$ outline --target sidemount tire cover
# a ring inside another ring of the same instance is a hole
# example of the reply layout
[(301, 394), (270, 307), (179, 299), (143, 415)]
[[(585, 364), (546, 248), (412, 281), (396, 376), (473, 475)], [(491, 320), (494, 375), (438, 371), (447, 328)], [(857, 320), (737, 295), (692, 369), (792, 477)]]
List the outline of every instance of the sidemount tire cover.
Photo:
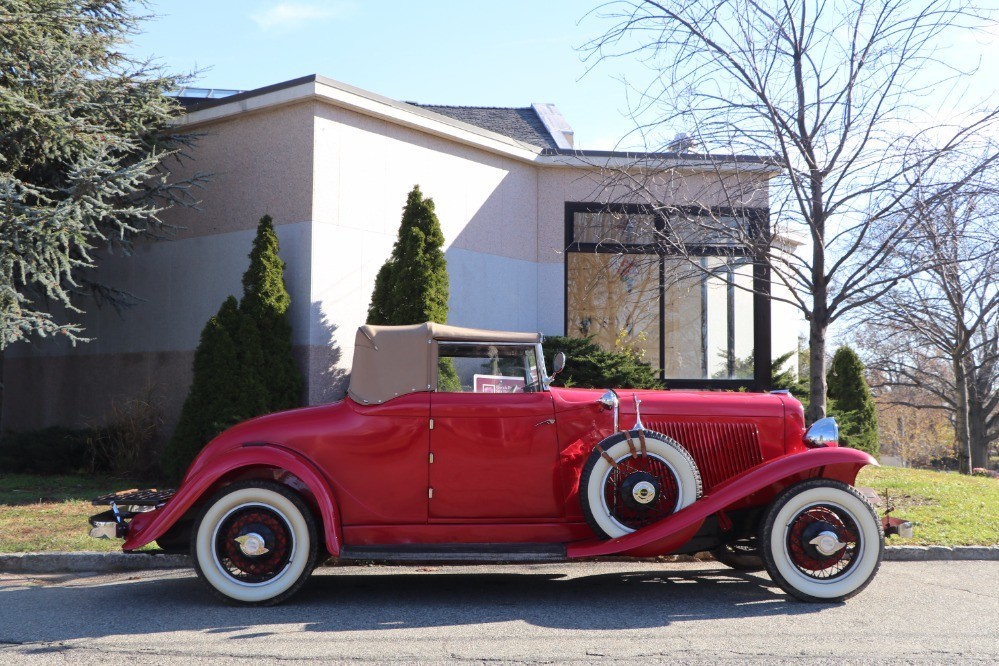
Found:
[[(613, 468), (601, 451), (617, 463), (632, 457), (632, 446), (639, 446), (638, 431), (616, 433), (604, 439), (595, 447), (585, 465), (580, 479), (579, 494), (584, 515), (588, 523), (597, 535), (606, 538), (616, 538), (634, 532), (636, 528), (625, 524), (612, 514), (605, 501), (605, 485)], [(661, 433), (644, 430), (647, 454), (666, 464), (678, 487), (678, 499), (674, 512), (694, 503), (702, 494), (701, 476), (691, 455), (676, 441)], [(629, 444), (628, 437), (630, 433), (633, 444)]]
[[(872, 506), (855, 488), (835, 480), (820, 478), (799, 483), (787, 489), (773, 501), (761, 524), (760, 542), (767, 571), (773, 581), (787, 593), (803, 601), (812, 602), (833, 602), (848, 599), (863, 590), (871, 581), (879, 568), (883, 556), (884, 538), (881, 522)], [(817, 566), (810, 576), (807, 566), (799, 566), (795, 561), (803, 556), (795, 553), (792, 543), (794, 524), (813, 509), (833, 512), (842, 518), (843, 524), (852, 523), (856, 528), (855, 541), (850, 541), (840, 560), (827, 572)]]
[[(287, 487), (273, 482), (250, 480), (227, 486), (205, 504), (195, 523), (191, 543), (191, 554), (197, 574), (215, 593), (227, 601), (245, 605), (273, 605), (289, 597), (303, 585), (316, 565), (317, 553), (317, 530), (312, 514), (299, 495)], [(218, 531), (228, 518), (236, 512), (245, 509), (257, 510), (273, 518), (286, 529), (289, 553), (277, 570), (266, 574), (270, 577), (260, 582), (241, 581), (227, 569), (218, 552)]]

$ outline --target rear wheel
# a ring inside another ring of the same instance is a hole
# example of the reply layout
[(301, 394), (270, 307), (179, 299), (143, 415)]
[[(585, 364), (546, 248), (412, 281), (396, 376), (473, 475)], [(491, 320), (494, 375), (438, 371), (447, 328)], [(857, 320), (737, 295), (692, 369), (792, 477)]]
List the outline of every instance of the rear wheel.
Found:
[(194, 526), (191, 553), (198, 576), (217, 594), (229, 601), (250, 605), (269, 605), (279, 603), (293, 594), (303, 585), (316, 564), (317, 552), (317, 539), (315, 522), (309, 509), (298, 495), (286, 487), (276, 483), (251, 480), (228, 486), (205, 504)]
[(884, 546), (884, 538), (881, 524), (873, 508), (857, 490), (846, 484), (828, 479), (814, 479), (788, 488), (773, 502), (762, 523), (760, 539), (765, 565), (770, 577), (786, 592), (804, 601), (843, 601), (862, 591), (872, 580), (880, 565)]
[(583, 512), (594, 533), (607, 538), (616, 538), (650, 525), (694, 502), (701, 495), (701, 479), (694, 460), (686, 450), (674, 440), (662, 434), (646, 430), (640, 435), (636, 432), (621, 432), (606, 438), (595, 447), (582, 472), (579, 489)]

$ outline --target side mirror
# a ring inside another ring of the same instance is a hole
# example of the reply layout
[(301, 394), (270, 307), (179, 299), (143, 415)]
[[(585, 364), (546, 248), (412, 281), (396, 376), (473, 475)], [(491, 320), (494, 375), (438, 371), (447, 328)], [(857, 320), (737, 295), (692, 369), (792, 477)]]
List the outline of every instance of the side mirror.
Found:
[(566, 362), (567, 358), (564, 352), (560, 351), (554, 356), (553, 363), (553, 370), (551, 376), (553, 378), (564, 369)]
[(815, 422), (807, 431), (804, 436), (804, 440), (806, 445), (811, 448), (819, 448), (828, 446), (829, 444), (838, 442), (839, 436), (838, 425), (833, 417), (826, 417)]

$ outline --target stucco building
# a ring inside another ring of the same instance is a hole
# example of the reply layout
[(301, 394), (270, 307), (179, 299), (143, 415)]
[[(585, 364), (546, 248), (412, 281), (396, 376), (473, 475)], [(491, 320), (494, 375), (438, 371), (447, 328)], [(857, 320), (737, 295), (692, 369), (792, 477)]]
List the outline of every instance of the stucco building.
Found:
[(705, 214), (766, 222), (767, 182), (777, 171), (764, 160), (675, 153), (651, 155), (574, 151), (571, 127), (551, 104), (511, 109), (426, 106), (392, 100), (319, 76), (311, 76), (192, 105), (178, 125), (202, 135), (187, 169), (213, 173), (198, 209), (173, 209), (163, 217), (178, 228), (169, 240), (140, 242), (133, 257), (102, 256), (99, 278), (142, 299), (126, 312), (91, 307), (81, 319), (92, 342), (72, 347), (60, 341), (44, 340), (9, 347), (4, 363), (3, 424), (8, 429), (30, 429), (55, 424), (74, 426), (99, 421), (114, 401), (153, 392), (169, 424), (175, 420), (191, 380), (191, 364), (201, 329), (227, 296), (241, 294), (240, 282), (259, 217), (271, 214), (277, 227), (290, 295), (294, 351), (307, 380), (305, 402), (316, 404), (342, 396), (356, 327), (364, 322), (375, 275), (392, 249), (407, 193), (416, 185), (433, 200), (445, 235), (451, 286), (450, 323), (462, 326), (594, 336), (603, 344), (623, 343), (639, 346), (672, 386), (760, 386), (769, 372), (770, 356), (794, 348), (796, 329), (780, 306), (728, 283), (766, 285), (765, 270), (705, 254), (704, 267), (724, 263), (731, 280), (701, 275), (670, 281), (669, 274), (679, 260), (655, 248), (645, 229), (660, 228), (670, 220), (612, 176), (631, 173), (651, 174), (648, 198), (675, 203), (690, 216)]

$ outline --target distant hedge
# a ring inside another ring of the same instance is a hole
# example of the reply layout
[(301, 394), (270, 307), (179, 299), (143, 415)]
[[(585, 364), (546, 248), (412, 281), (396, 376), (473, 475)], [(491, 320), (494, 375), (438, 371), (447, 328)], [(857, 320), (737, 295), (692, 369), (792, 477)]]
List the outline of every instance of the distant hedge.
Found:
[(9, 473), (52, 474), (72, 474), (86, 471), (91, 464), (90, 454), (87, 441), (94, 431), (87, 429), (76, 430), (62, 427), (51, 427), (46, 429), (23, 432), (9, 432), (0, 437), (0, 472)]

